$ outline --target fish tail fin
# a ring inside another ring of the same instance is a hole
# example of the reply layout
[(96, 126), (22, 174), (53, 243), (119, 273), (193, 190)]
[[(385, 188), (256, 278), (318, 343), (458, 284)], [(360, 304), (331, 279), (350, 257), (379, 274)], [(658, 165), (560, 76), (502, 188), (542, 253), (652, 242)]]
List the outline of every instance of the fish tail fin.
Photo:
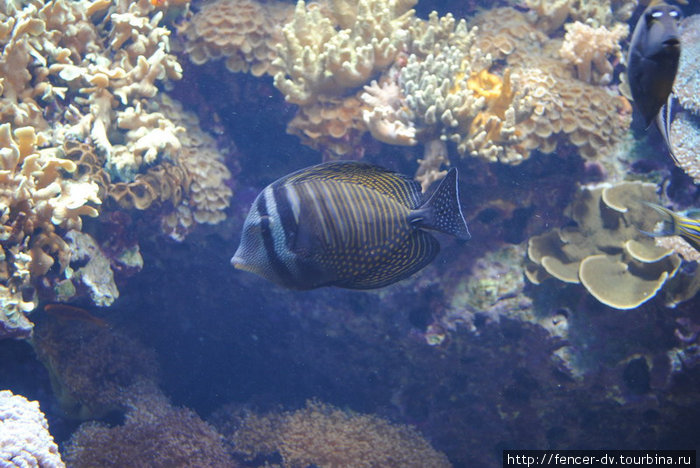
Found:
[(439, 231), (456, 237), (461, 240), (469, 240), (471, 236), (462, 212), (459, 200), (457, 169), (453, 167), (443, 179), (438, 186), (423, 202), (420, 207), (412, 212), (409, 221), (418, 227)]
[(671, 210), (660, 205), (644, 201), (643, 204), (651, 208), (661, 215), (663, 224), (661, 231), (650, 233), (651, 232), (640, 231), (653, 237), (675, 235), (679, 233), (678, 216)]

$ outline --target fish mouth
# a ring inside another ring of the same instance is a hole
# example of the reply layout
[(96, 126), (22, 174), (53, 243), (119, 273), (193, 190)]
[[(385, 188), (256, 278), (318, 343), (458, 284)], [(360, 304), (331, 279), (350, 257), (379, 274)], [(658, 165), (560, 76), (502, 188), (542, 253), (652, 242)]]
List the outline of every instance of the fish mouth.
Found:
[(231, 258), (230, 262), (233, 267), (238, 270), (244, 271), (256, 274), (259, 274), (259, 269), (252, 265), (248, 264), (240, 257), (235, 255)]
[(666, 40), (662, 43), (665, 48), (676, 48), (680, 47), (680, 42), (678, 38), (671, 38)]

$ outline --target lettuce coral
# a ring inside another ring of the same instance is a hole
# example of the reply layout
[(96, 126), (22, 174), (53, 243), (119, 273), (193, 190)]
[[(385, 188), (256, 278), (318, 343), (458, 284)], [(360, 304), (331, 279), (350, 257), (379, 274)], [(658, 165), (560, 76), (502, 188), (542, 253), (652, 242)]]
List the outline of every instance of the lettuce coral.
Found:
[(584, 188), (568, 208), (567, 213), (576, 224), (532, 237), (528, 242), (528, 256), (530, 263), (526, 269), (527, 277), (537, 285), (546, 278), (553, 277), (567, 283), (581, 284), (600, 302), (617, 309), (632, 309), (651, 299), (677, 271), (681, 262), (679, 257), (671, 250), (656, 246), (653, 239), (640, 231), (652, 232), (655, 220), (649, 218), (641, 202), (654, 202), (654, 185), (635, 182), (625, 182), (612, 186), (607, 185), (594, 188)]

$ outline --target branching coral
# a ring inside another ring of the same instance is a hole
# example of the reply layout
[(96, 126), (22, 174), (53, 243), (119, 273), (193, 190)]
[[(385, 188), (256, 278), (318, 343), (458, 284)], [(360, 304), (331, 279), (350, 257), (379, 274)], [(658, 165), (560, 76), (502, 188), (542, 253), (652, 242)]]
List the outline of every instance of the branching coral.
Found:
[(14, 395), (8, 390), (1, 390), (0, 395), (0, 465), (7, 467), (42, 467), (61, 468), (65, 466), (58, 451), (58, 448), (48, 430), (48, 424), (36, 401), (32, 402), (20, 395)]
[(433, 449), (412, 427), (393, 425), (375, 416), (346, 412), (318, 402), (307, 402), (307, 407), (294, 412), (261, 416), (251, 415), (244, 422), (242, 428), (233, 436), (236, 450), (251, 457), (279, 452), (286, 466), (305, 466), (362, 468), (377, 467), (446, 467), (451, 466), (446, 457)]
[(595, 28), (580, 22), (565, 24), (566, 34), (563, 43), (559, 51), (560, 55), (576, 67), (578, 79), (589, 83), (608, 84), (612, 79), (613, 66), (610, 60), (619, 60), (621, 56), (621, 50), (620, 41), (627, 37), (630, 31), (626, 24), (618, 23), (610, 30), (604, 27)]
[(390, 66), (399, 50), (402, 29), (413, 14), (410, 6), (398, 1), (384, 2), (373, 0), (359, 0), (353, 21), (348, 21), (351, 17), (345, 17), (347, 27), (337, 30), (332, 19), (325, 15), (318, 4), (306, 4), (301, 0), (297, 4), (292, 20), (283, 29), (284, 40), (279, 50), (280, 56), (273, 64), (283, 70), (274, 76), (275, 85), (285, 96), (288, 101), (302, 105), (310, 104), (318, 95), (338, 96), (343, 95), (345, 91), (368, 83), (373, 76)]
[(642, 201), (653, 202), (655, 185), (632, 182), (624, 182), (617, 185), (583, 189), (567, 210), (568, 214), (576, 224), (533, 237), (528, 241), (528, 257), (531, 262), (526, 271), (529, 279), (537, 284), (549, 276), (568, 283), (580, 283), (597, 299), (608, 306), (620, 309), (632, 309), (654, 297), (668, 279), (672, 278), (680, 265), (680, 258), (671, 250), (658, 247), (651, 238), (639, 231), (652, 231), (655, 221), (649, 217)]
[(432, 14), (427, 29), (433, 37), (443, 37), (430, 47), (425, 44), (431, 42), (424, 38), (414, 41), (419, 50), (435, 50), (425, 56), (420, 53), (411, 53), (405, 67), (400, 70), (399, 81), (411, 118), (421, 130), (423, 138), (427, 140), (437, 136), (457, 143), (458, 151), (462, 154), (472, 153), (490, 161), (519, 162), (528, 155), (520, 143), (520, 134), (514, 129), (518, 121), (526, 117), (529, 110), (527, 97), (514, 91), (508, 70), (501, 77), (490, 72), (491, 58), (474, 46), (477, 30), (468, 31), (464, 20), (457, 23), (447, 15), (446, 19), (438, 19), (436, 14)]

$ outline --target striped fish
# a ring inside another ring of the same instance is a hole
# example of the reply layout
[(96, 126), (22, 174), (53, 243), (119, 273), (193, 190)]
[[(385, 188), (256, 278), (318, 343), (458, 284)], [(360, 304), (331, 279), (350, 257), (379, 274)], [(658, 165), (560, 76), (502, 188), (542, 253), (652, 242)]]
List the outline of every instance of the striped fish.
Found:
[(652, 233), (646, 232), (644, 233), (655, 237), (662, 236), (679, 235), (688, 241), (696, 250), (700, 251), (700, 210), (690, 210), (684, 213), (677, 213), (662, 206), (653, 203), (643, 202), (663, 216), (663, 223), (661, 230)]
[(282, 286), (295, 289), (310, 289), (326, 286), (335, 286), (354, 289), (369, 289), (382, 287), (406, 278), (424, 267), (434, 259), (439, 250), (439, 243), (427, 230), (437, 230), (467, 241), (471, 237), (459, 206), (456, 169), (451, 169), (431, 196), (422, 197), (419, 183), (405, 176), (380, 167), (364, 163), (340, 161), (321, 164), (300, 170), (271, 183), (257, 196), (244, 223), (241, 242), (231, 261), (234, 267), (257, 274)]

